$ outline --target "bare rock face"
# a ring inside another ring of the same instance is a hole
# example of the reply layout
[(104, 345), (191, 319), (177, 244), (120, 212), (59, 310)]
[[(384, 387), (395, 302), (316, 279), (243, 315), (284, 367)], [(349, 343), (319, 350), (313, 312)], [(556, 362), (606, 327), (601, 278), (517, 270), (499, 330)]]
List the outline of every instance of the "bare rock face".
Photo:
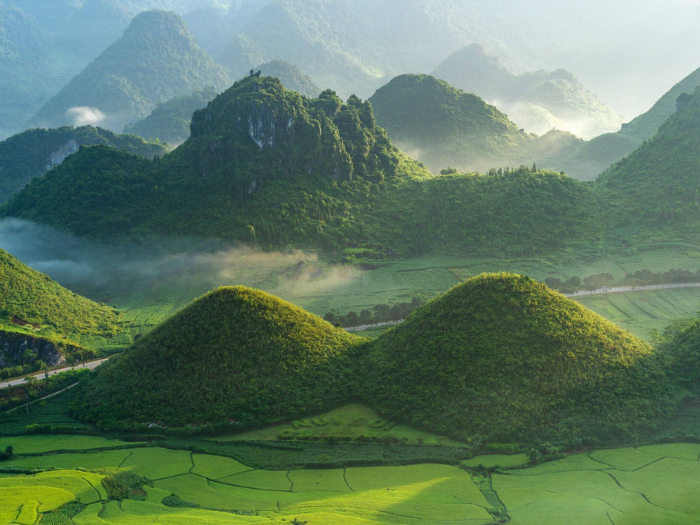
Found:
[(42, 361), (51, 367), (58, 366), (66, 362), (65, 358), (61, 349), (54, 343), (42, 338), (24, 334), (10, 333), (0, 332), (0, 368), (13, 366), (30, 364), (38, 360)]
[(80, 145), (75, 139), (71, 139), (60, 148), (50, 154), (46, 167), (46, 171), (47, 171), (59, 165), (69, 156), (79, 150)]

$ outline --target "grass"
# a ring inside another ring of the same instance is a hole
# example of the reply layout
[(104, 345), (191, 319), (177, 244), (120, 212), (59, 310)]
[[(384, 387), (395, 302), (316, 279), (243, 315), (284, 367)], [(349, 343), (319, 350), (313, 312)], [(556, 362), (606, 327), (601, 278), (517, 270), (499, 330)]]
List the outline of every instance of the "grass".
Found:
[(57, 451), (77, 451), (98, 449), (117, 448), (126, 445), (133, 445), (133, 443), (128, 443), (117, 440), (94, 436), (72, 435), (30, 435), (26, 436), (18, 436), (10, 438), (4, 438), (0, 437), (0, 449), (4, 449), (7, 445), (13, 445), (15, 455), (38, 454)]
[(154, 480), (181, 475), (188, 473), (193, 466), (190, 452), (179, 450), (172, 450), (160, 448), (140, 448), (128, 451), (129, 455), (121, 465), (117, 465), (121, 468), (131, 471), (150, 480)]
[(470, 468), (475, 468), (481, 466), (488, 468), (493, 468), (497, 467), (502, 468), (509, 468), (522, 466), (528, 464), (528, 460), (527, 455), (523, 454), (503, 455), (505, 454), (494, 454), (492, 455), (483, 455), (477, 456), (471, 459), (462, 461), (461, 465)]
[(3, 462), (0, 466), (4, 468), (50, 469), (70, 469), (81, 468), (91, 470), (111, 467), (116, 469), (131, 454), (131, 450), (114, 450), (114, 451), (80, 453), (56, 454), (44, 456), (31, 456), (13, 459)]
[(216, 441), (277, 441), (282, 435), (286, 439), (308, 441), (314, 438), (321, 439), (344, 437), (354, 440), (362, 436), (373, 440), (389, 436), (393, 436), (400, 440), (404, 440), (408, 444), (419, 444), (449, 446), (460, 446), (461, 444), (448, 438), (402, 424), (398, 424), (382, 417), (373, 409), (361, 404), (354, 403), (314, 416), (310, 416), (289, 422), (284, 422), (260, 429), (224, 436), (215, 437)]
[[(566, 523), (581, 525), (611, 524), (690, 525), (700, 524), (700, 505), (696, 496), (700, 488), (700, 461), (692, 457), (700, 445), (674, 444), (647, 447), (601, 450), (527, 468), (518, 468), (473, 482), (468, 472), (455, 466), (428, 464), (399, 467), (362, 467), (345, 469), (274, 471), (252, 470), (228, 477), (246, 479), (258, 488), (234, 486), (206, 479), (202, 473), (187, 473), (161, 479), (144, 488), (147, 500), (108, 501), (99, 474), (69, 470), (0, 477), (0, 523), (33, 523), (41, 513), (46, 523), (68, 524), (53, 512), (76, 499), (87, 507), (67, 506), (65, 516), (81, 511), (71, 519), (77, 525), (104, 523), (132, 525), (156, 521), (168, 525), (241, 523), (289, 523), (296, 519), (314, 525), (329, 523), (350, 525), (422, 523), (429, 524), (461, 522), (482, 525), (494, 523), (497, 507), (505, 508), (516, 525), (555, 525)], [(153, 475), (161, 476), (163, 463), (179, 463), (179, 471), (187, 465), (175, 451), (146, 448), (139, 449), (139, 463), (150, 466)], [(199, 470), (217, 476), (240, 466), (220, 457), (223, 468), (216, 468), (215, 456), (193, 455)], [(476, 457), (472, 462), (484, 465), (490, 459), (502, 466), (504, 457), (511, 459), (514, 467), (523, 456), (493, 456)], [(165, 506), (162, 501), (175, 493), (179, 506)], [(36, 457), (45, 460), (44, 469), (50, 465), (55, 453)], [(108, 456), (116, 451), (102, 451), (94, 454)]]
[(190, 472), (214, 480), (223, 478), (244, 472), (251, 468), (233, 459), (219, 456), (199, 454), (192, 454), (192, 460), (194, 467)]

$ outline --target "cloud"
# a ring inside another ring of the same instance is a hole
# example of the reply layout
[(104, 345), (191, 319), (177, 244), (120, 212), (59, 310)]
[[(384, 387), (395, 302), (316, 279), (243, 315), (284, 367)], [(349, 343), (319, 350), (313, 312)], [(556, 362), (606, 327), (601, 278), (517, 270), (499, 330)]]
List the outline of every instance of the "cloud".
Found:
[(73, 120), (73, 124), (77, 126), (92, 125), (96, 125), (102, 122), (106, 117), (104, 113), (97, 108), (82, 106), (80, 107), (73, 107), (66, 111), (66, 116)]

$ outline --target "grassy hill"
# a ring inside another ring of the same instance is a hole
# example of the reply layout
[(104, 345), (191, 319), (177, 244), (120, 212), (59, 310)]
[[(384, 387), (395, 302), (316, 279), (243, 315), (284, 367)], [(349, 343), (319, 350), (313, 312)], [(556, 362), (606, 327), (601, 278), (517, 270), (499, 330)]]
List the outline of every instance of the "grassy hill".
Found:
[(55, 129), (34, 129), (15, 135), (0, 143), (0, 203), (5, 202), (35, 178), (40, 176), (64, 161), (66, 157), (78, 151), (81, 146), (105, 145), (137, 155), (148, 158), (167, 153), (166, 147), (160, 144), (146, 141), (139, 137), (131, 135), (117, 135), (110, 131), (90, 126), (77, 127), (66, 127)]
[[(62, 287), (45, 275), (31, 269), (3, 250), (0, 250), (0, 329), (12, 331), (23, 331), (39, 336), (46, 336), (50, 338), (71, 338), (75, 336), (99, 336), (108, 337), (117, 333), (121, 323), (115, 311), (111, 308), (97, 304)], [(38, 327), (20, 327), (11, 321), (13, 317), (17, 317), (23, 321), (38, 325)]]
[(197, 110), (204, 108), (219, 93), (213, 88), (209, 87), (191, 94), (179, 96), (158, 104), (152, 112), (145, 118), (124, 127), (124, 132), (153, 139), (157, 138), (172, 145), (178, 145), (185, 141), (190, 135), (190, 126), (193, 113)]
[(497, 165), (503, 165), (516, 158), (519, 151), (532, 139), (494, 106), (489, 105), (477, 96), (457, 89), (442, 81), (428, 75), (403, 75), (397, 77), (376, 92), (370, 99), (379, 125), (386, 129), (393, 142), (400, 148), (424, 162), (435, 172), (450, 165), (461, 169), (486, 170)]
[(149, 11), (140, 14), (134, 18), (120, 39), (108, 48), (40, 109), (28, 122), (31, 127), (58, 127), (62, 125), (81, 123), (87, 119), (120, 133), (123, 126), (148, 115), (159, 102), (166, 101), (176, 96), (188, 94), (208, 86), (221, 90), (227, 86), (229, 79), (223, 68), (215, 63), (194, 41), (181, 18), (174, 13), (155, 11)]
[(373, 342), (368, 363), (368, 401), (387, 416), (457, 437), (485, 436), (490, 439), (520, 440), (533, 439), (628, 439), (654, 426), (655, 417), (669, 414), (671, 390), (650, 347), (597, 315), (531, 279), (510, 274), (491, 274), (473, 278), (419, 309), (401, 325), (385, 333)]
[(353, 363), (349, 352), (366, 341), (337, 328), (291, 304), (264, 293), (242, 287), (219, 289), (204, 296), (139, 340), (123, 354), (109, 362), (83, 391), (74, 411), (80, 418), (100, 423), (104, 427), (159, 422), (170, 426), (230, 422), (232, 427), (246, 428), (258, 423), (330, 408), (351, 397)]
[(644, 143), (635, 151), (600, 176), (599, 183), (610, 192), (614, 201), (614, 212), (617, 223), (627, 231), (631, 225), (637, 229), (651, 228), (663, 230), (674, 236), (688, 235), (697, 239), (697, 225), (700, 218), (700, 180), (697, 176), (700, 164), (700, 87), (691, 95), (683, 94), (678, 100), (678, 111), (667, 120), (654, 137)]
[(437, 67), (432, 74), (458, 88), (477, 95), (491, 102), (497, 101), (499, 108), (520, 126), (531, 132), (543, 134), (555, 127), (588, 138), (592, 138), (606, 132), (617, 131), (622, 123), (621, 118), (615, 114), (580, 82), (571, 72), (565, 70), (539, 71), (517, 75), (504, 66), (498, 57), (487, 53), (484, 47), (478, 44), (472, 44), (452, 54)]

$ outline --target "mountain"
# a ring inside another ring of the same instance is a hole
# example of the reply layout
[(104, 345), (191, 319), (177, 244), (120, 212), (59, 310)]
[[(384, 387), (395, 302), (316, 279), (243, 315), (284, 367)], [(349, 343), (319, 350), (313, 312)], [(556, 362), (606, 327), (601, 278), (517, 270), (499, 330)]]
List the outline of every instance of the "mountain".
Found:
[[(385, 128), (394, 143), (403, 150), (424, 163), (435, 173), (449, 166), (462, 171), (487, 171), (495, 166), (546, 163), (552, 158), (559, 158), (562, 153), (579, 147), (584, 142), (569, 133), (554, 130), (541, 137), (524, 132), (495, 107), (486, 103), (476, 95), (467, 93), (431, 76), (423, 75), (400, 75), (376, 92), (370, 99), (379, 125)], [(549, 162), (552, 168), (556, 169), (555, 163)]]
[(228, 76), (222, 68), (214, 63), (206, 53), (197, 46), (180, 17), (173, 13), (154, 11), (146, 11), (135, 17), (120, 39), (101, 54), (56, 95), (43, 106), (28, 122), (31, 127), (56, 127), (69, 124), (98, 124), (118, 132), (122, 130), (123, 126), (148, 115), (158, 103), (180, 95), (189, 94), (210, 85), (221, 91), (228, 83)]
[(458, 88), (475, 94), (496, 105), (523, 128), (538, 134), (543, 134), (555, 128), (571, 132), (579, 136), (590, 139), (604, 133), (619, 130), (623, 120), (611, 111), (570, 72), (562, 69), (554, 71), (540, 71), (518, 75), (511, 72), (497, 56), (488, 53), (482, 45), (472, 44), (452, 54), (435, 69), (432, 74)]
[(0, 141), (18, 130), (28, 118), (53, 92), (53, 85), (61, 80), (62, 59), (52, 46), (46, 34), (34, 19), (17, 6), (0, 1)]
[(377, 259), (430, 252), (536, 254), (583, 242), (596, 242), (601, 235), (599, 200), (594, 188), (560, 174), (527, 168), (491, 170), (487, 175), (458, 174), (435, 177), (395, 148), (375, 120), (371, 104), (352, 96), (345, 104), (330, 90), (313, 101), (285, 89), (277, 78), (251, 76), (240, 81), (193, 115), (191, 137), (171, 154), (152, 161), (104, 146), (83, 148), (45, 176), (35, 180), (0, 209), (0, 215), (27, 219), (69, 230), (78, 235), (110, 240), (148, 236), (188, 235), (242, 242), (265, 248), (304, 247), (344, 256), (346, 249)]
[(367, 363), (368, 401), (388, 417), (415, 424), (464, 439), (479, 436), (492, 440), (550, 440), (580, 438), (585, 441), (629, 439), (658, 425), (658, 418), (668, 412), (672, 390), (651, 348), (612, 323), (529, 278), (508, 274), (489, 274), (470, 279), (419, 309), (404, 322), (373, 341)]
[(621, 130), (615, 133), (608, 133), (595, 138), (580, 147), (564, 153), (561, 157), (556, 159), (556, 165), (570, 174), (584, 180), (592, 180), (614, 164), (631, 153), (645, 141), (652, 138), (659, 130), (663, 123), (676, 112), (678, 98), (685, 93), (692, 94), (700, 84), (700, 68), (679, 82), (660, 99), (654, 105), (650, 110), (637, 117), (630, 122), (623, 125)]
[(13, 332), (18, 331), (41, 337), (68, 339), (79, 341), (82, 337), (97, 336), (108, 337), (115, 334), (120, 328), (121, 322), (116, 312), (111, 308), (99, 305), (62, 287), (45, 275), (31, 269), (3, 250), (0, 250), (0, 330)]
[(67, 228), (78, 234), (110, 239), (148, 234), (213, 236), (257, 243), (263, 246), (284, 246), (291, 243), (332, 249), (363, 241), (368, 236), (360, 220), (375, 200), (403, 181), (429, 177), (427, 172), (395, 150), (384, 131), (376, 126), (371, 106), (354, 97), (344, 103), (329, 90), (313, 101), (285, 89), (278, 79), (254, 76), (243, 79), (194, 114), (191, 126), (192, 136), (174, 152), (154, 162), (101, 146), (81, 150), (45, 176), (36, 180), (6, 205), (5, 213)]
[(5, 202), (35, 178), (40, 176), (60, 164), (70, 155), (78, 151), (81, 146), (106, 145), (148, 158), (164, 155), (168, 151), (163, 145), (146, 141), (139, 137), (131, 135), (117, 135), (110, 131), (90, 126), (84, 126), (79, 128), (67, 127), (55, 129), (34, 129), (15, 135), (0, 143), (0, 203)]
[(101, 428), (124, 427), (155, 422), (176, 427), (230, 422), (232, 426), (240, 428), (330, 408), (351, 397), (352, 367), (351, 351), (366, 341), (350, 334), (291, 304), (262, 292), (243, 287), (221, 288), (202, 297), (143, 337), (121, 355), (102, 367), (94, 380), (83, 390), (74, 410), (83, 419), (100, 422)]
[(273, 60), (253, 69), (259, 70), (266, 76), (279, 78), (286, 89), (297, 92), (309, 98), (317, 98), (322, 91), (314, 82), (312, 78), (302, 72), (299, 68), (292, 64), (279, 60)]
[(504, 165), (516, 157), (521, 149), (531, 141), (531, 137), (522, 131), (494, 106), (489, 105), (476, 95), (466, 93), (451, 86), (445, 82), (426, 75), (403, 75), (397, 77), (380, 89), (369, 99), (375, 112), (378, 124), (386, 129), (393, 142), (400, 148), (426, 164), (433, 172), (449, 166), (470, 170), (485, 170), (498, 165)]
[(618, 223), (628, 231), (633, 224), (642, 229), (652, 227), (676, 236), (688, 234), (697, 239), (697, 226), (700, 219), (700, 179), (697, 175), (700, 171), (700, 86), (691, 94), (682, 94), (677, 101), (677, 111), (663, 124), (658, 133), (621, 161), (614, 165), (599, 177), (599, 184), (611, 193)]
[(185, 141), (190, 135), (190, 124), (194, 112), (207, 106), (209, 102), (215, 98), (218, 93), (214, 88), (209, 87), (191, 94), (175, 97), (166, 102), (159, 103), (148, 117), (125, 126), (123, 132), (149, 138), (157, 138), (172, 145), (178, 145)]

